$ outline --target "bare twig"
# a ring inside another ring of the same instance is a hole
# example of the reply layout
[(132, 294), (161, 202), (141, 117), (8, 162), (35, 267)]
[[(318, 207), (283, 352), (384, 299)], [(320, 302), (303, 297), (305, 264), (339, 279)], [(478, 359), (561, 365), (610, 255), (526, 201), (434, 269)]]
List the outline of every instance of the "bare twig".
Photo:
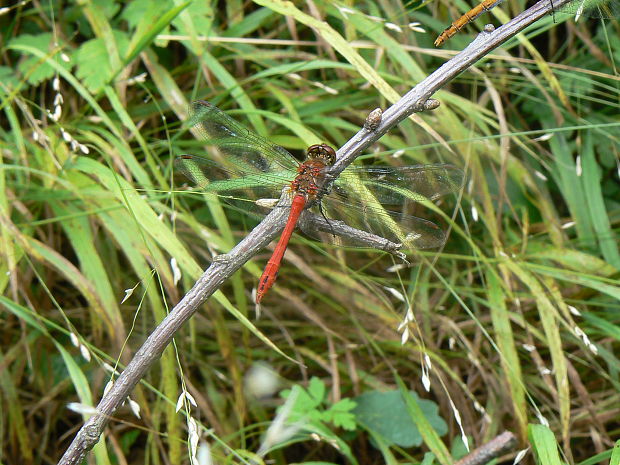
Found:
[[(227, 254), (217, 257), (191, 289), (147, 339), (118, 378), (113, 386), (104, 396), (97, 407), (97, 413), (84, 424), (59, 462), (64, 465), (81, 463), (90, 449), (96, 444), (111, 416), (122, 403), (151, 366), (161, 355), (176, 333), (207, 299), (236, 271), (259, 251), (273, 240), (284, 225), (288, 212), (286, 208), (276, 208), (246, 237)], [(469, 46), (430, 75), (383, 113), (380, 122), (372, 121), (337, 151), (338, 159), (330, 171), (330, 183), (358, 156), (389, 130), (413, 113), (437, 107), (436, 101), (428, 101), (435, 92), (506, 40), (551, 11), (552, 6), (549, 0), (542, 0), (497, 30), (486, 28)], [(553, 5), (557, 7), (574, 0), (554, 0)], [(384, 249), (390, 245), (384, 242)]]
[(335, 178), (359, 155), (388, 131), (413, 113), (422, 111), (426, 109), (427, 102), (432, 95), (462, 72), (472, 66), (481, 58), (531, 24), (557, 8), (575, 0), (554, 0), (552, 5), (551, 0), (541, 0), (530, 8), (499, 28), (485, 28), (466, 48), (427, 77), (406, 94), (397, 102), (383, 112), (381, 123), (372, 131), (363, 128), (337, 151), (337, 161), (329, 172)]
[(455, 465), (483, 465), (500, 456), (508, 452), (515, 447), (517, 440), (513, 432), (505, 431), (487, 443), (476, 449), (455, 463)]
[(306, 210), (297, 224), (301, 230), (307, 233), (311, 236), (315, 236), (317, 232), (322, 232), (339, 236), (344, 238), (348, 241), (347, 243), (362, 247), (372, 248), (386, 251), (405, 261), (406, 255), (398, 250), (402, 247), (402, 244), (392, 242), (382, 237), (363, 230), (359, 230), (348, 225), (342, 221), (330, 219), (329, 221), (322, 217)]

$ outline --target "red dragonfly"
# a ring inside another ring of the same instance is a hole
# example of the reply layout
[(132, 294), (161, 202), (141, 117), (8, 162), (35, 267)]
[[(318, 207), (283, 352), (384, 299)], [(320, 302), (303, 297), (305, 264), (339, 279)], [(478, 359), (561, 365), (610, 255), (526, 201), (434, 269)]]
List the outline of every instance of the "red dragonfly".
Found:
[[(301, 163), (282, 147), (275, 145), (244, 127), (209, 102), (196, 100), (190, 107), (190, 123), (196, 126), (206, 139), (206, 144), (213, 148), (213, 158), (209, 159), (193, 155), (180, 155), (175, 161), (175, 167), (207, 192), (215, 193), (236, 205), (245, 204), (245, 210), (257, 210), (256, 204), (246, 199), (279, 198), (284, 191), (291, 199), (288, 220), (277, 245), (259, 281), (255, 303), (260, 303), (266, 293), (275, 282), (282, 258), (301, 214), (307, 207), (318, 207), (328, 224), (326, 231), (333, 234), (318, 234), (314, 231), (303, 231), (314, 237), (320, 236), (334, 242), (360, 246), (369, 245), (350, 239), (344, 241), (334, 235), (334, 228), (329, 226), (330, 222), (344, 221), (348, 226), (370, 232), (376, 238), (402, 244), (404, 249), (421, 249), (441, 246), (445, 241), (444, 233), (435, 223), (409, 214), (414, 204), (433, 200), (442, 195), (459, 190), (463, 183), (463, 172), (454, 166), (442, 164), (393, 167), (355, 166), (345, 169), (332, 185), (328, 193), (324, 187), (329, 168), (337, 158), (333, 148), (325, 144), (312, 145), (307, 151), (307, 160)], [(396, 210), (388, 210), (384, 205), (394, 206)]]

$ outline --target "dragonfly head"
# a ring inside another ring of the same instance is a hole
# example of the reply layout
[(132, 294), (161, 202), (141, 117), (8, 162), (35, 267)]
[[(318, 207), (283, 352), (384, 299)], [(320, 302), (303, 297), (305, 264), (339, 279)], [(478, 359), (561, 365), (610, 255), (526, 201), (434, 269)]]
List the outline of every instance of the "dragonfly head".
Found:
[(324, 161), (325, 165), (330, 166), (334, 164), (336, 160), (336, 152), (330, 145), (324, 144), (317, 144), (310, 146), (307, 150), (307, 154), (308, 158), (313, 159), (318, 159)]

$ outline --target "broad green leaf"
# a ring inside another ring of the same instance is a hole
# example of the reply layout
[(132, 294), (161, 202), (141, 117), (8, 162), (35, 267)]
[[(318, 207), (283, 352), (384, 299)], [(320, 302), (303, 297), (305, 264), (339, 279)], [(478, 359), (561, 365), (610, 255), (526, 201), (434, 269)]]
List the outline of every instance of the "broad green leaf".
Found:
[[(49, 59), (53, 60), (60, 66), (67, 70), (71, 68), (71, 63), (61, 59), (58, 53), (58, 46), (52, 33), (45, 33), (36, 35), (22, 34), (9, 42), (10, 47), (31, 47), (40, 51)], [(47, 63), (45, 59), (34, 56), (20, 60), (17, 69), (26, 79), (29, 84), (36, 85), (54, 76), (54, 68)], [(70, 53), (64, 52), (68, 55)]]
[[(353, 411), (356, 416), (357, 422), (381, 436), (390, 443), (402, 447), (417, 447), (422, 444), (423, 438), (410, 414), (405, 400), (398, 389), (384, 392), (376, 391), (366, 393), (352, 399), (358, 404)], [(421, 400), (414, 391), (409, 391), (409, 395), (415, 400), (424, 416), (440, 436), (447, 433), (447, 426), (445, 422), (438, 414), (438, 405), (430, 400)]]
[[(212, 20), (214, 13), (212, 6), (209, 2), (193, 1), (189, 5), (181, 14), (172, 21), (173, 26), (177, 29), (178, 33), (187, 35), (193, 39), (197, 36), (208, 36), (212, 29)], [(202, 51), (201, 49), (193, 50), (198, 57)]]
[[(109, 57), (109, 53), (103, 38), (96, 38), (83, 43), (76, 54), (76, 60), (77, 66), (76, 77), (80, 79), (85, 87), (93, 93), (98, 93), (109, 82), (110, 82), (119, 70), (112, 69)], [(113, 30), (113, 36), (122, 57), (125, 55), (129, 43), (129, 39), (126, 33), (118, 30)]]
[(122, 18), (127, 21), (130, 27), (136, 29), (137, 34), (141, 32), (141, 28), (145, 28), (149, 24), (154, 23), (158, 17), (173, 6), (173, 3), (169, 0), (133, 0), (127, 4), (120, 16)]
[(155, 39), (157, 35), (169, 28), (171, 20), (175, 17), (189, 5), (192, 1), (188, 1), (173, 8), (166, 9), (162, 14), (155, 15), (152, 20), (146, 20), (140, 24), (138, 29), (133, 35), (128, 54), (123, 56), (125, 65), (130, 64), (137, 56), (146, 49), (151, 42)]

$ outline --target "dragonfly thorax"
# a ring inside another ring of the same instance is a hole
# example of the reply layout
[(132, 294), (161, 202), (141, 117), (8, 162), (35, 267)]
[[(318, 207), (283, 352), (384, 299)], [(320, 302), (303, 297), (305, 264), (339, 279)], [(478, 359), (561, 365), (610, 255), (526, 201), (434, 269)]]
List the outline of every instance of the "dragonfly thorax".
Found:
[(309, 199), (316, 197), (325, 180), (327, 167), (331, 166), (336, 161), (336, 154), (334, 149), (326, 144), (316, 144), (309, 147), (307, 151), (307, 160), (299, 165), (297, 169), (297, 175), (291, 184), (291, 190), (296, 193), (301, 194), (305, 194), (306, 198)]
[(307, 198), (312, 198), (316, 196), (325, 181), (325, 176), (327, 165), (322, 158), (311, 158), (300, 164), (297, 170), (297, 175), (291, 184), (291, 190), (296, 193), (301, 194), (305, 194)]

